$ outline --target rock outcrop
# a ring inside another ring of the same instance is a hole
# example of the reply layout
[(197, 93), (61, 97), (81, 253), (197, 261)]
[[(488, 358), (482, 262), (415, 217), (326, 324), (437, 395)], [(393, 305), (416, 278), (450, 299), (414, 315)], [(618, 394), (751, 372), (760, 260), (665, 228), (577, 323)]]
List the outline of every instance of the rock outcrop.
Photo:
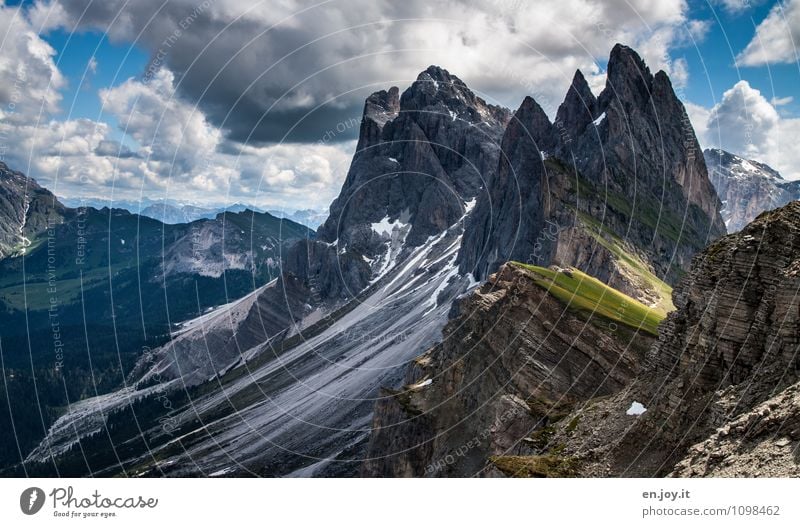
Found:
[[(376, 406), (371, 441), (362, 473), (367, 476), (459, 476), (488, 475), (486, 462), (490, 456), (510, 453), (531, 455), (549, 431), (549, 424), (563, 416), (578, 402), (617, 393), (637, 375), (652, 336), (597, 314), (587, 316), (557, 298), (539, 280), (537, 273), (517, 264), (506, 264), (489, 281), (457, 304), (457, 314), (444, 329), (442, 342), (414, 361), (408, 370), (404, 387), (398, 390), (385, 390)], [(523, 441), (533, 435), (540, 440)], [(631, 310), (636, 302), (629, 298)]]
[(610, 53), (606, 87), (596, 99), (582, 74), (578, 71), (552, 125), (533, 99), (526, 99), (511, 120), (503, 139), (503, 153), (497, 175), (479, 198), (459, 260), (461, 271), (483, 279), (510, 258), (539, 265), (574, 265), (633, 295), (647, 288), (640, 281), (630, 279), (632, 272), (624, 272), (626, 258), (605, 246), (611, 243), (642, 261), (648, 272), (671, 284), (687, 269), (694, 253), (725, 232), (718, 199), (709, 179), (699, 145), (686, 113), (664, 72), (652, 74), (638, 55), (629, 48), (618, 44)]
[(777, 208), (800, 198), (800, 182), (784, 180), (779, 173), (767, 165), (757, 161), (745, 159), (720, 149), (705, 149), (704, 154), (710, 177), (722, 202), (721, 214), (730, 233), (739, 231), (763, 212)]
[[(796, 451), (800, 445), (800, 407), (798, 401), (800, 362), (800, 203), (796, 202), (763, 214), (739, 233), (722, 238), (696, 257), (692, 269), (675, 290), (675, 310), (661, 326), (658, 340), (649, 352), (645, 369), (626, 390), (610, 398), (587, 403), (565, 418), (553, 432), (547, 452), (573, 460), (577, 476), (797, 476), (800, 470)], [(646, 410), (640, 415), (626, 414), (635, 401)], [(562, 424), (574, 419), (580, 423), (570, 429)]]

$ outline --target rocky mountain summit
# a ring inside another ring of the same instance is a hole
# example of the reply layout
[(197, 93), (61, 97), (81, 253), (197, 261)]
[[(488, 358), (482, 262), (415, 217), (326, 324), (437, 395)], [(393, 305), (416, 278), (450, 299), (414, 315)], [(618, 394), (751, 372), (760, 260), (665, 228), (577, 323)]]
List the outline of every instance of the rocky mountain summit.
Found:
[(511, 114), (508, 110), (488, 104), (472, 92), (458, 77), (439, 67), (432, 66), (420, 73), (415, 82), (400, 96), (396, 87), (373, 94), (366, 100), (357, 149), (340, 194), (332, 204), (329, 217), (318, 230), (318, 240), (296, 248), (296, 256), (290, 259), (286, 271), (314, 283), (319, 295), (325, 298), (350, 300), (378, 276), (392, 267), (412, 250), (456, 224), (474, 203), (477, 193), (496, 168), (500, 152), (500, 139)]
[(711, 179), (722, 202), (721, 214), (730, 233), (739, 231), (763, 212), (777, 208), (800, 198), (800, 182), (784, 180), (778, 172), (767, 165), (757, 161), (745, 159), (720, 149), (705, 149), (704, 155)]
[[(714, 239), (725, 233), (716, 193), (711, 185), (695, 134), (665, 72), (652, 73), (632, 49), (618, 44), (611, 52), (608, 63), (606, 88), (595, 98), (581, 72), (577, 71), (563, 103), (552, 124), (535, 100), (526, 98), (509, 123), (502, 141), (503, 155), (495, 177), (478, 200), (459, 259), (461, 271), (482, 280), (510, 258), (538, 265), (573, 265), (642, 300), (664, 297), (649, 277), (643, 277), (641, 270), (671, 284), (687, 269), (692, 255)], [(630, 257), (640, 261), (631, 267)]]

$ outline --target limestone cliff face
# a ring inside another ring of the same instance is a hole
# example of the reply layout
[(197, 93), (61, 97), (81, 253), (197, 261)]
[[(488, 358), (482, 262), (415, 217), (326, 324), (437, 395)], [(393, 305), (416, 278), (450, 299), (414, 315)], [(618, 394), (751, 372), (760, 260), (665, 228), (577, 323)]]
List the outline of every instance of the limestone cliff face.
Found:
[(745, 159), (720, 149), (706, 149), (704, 153), (710, 177), (722, 202), (723, 207), (721, 213), (729, 232), (739, 231), (764, 211), (771, 210), (784, 205), (790, 201), (800, 199), (800, 181), (785, 181), (779, 173), (767, 165), (753, 160)]
[(686, 113), (664, 71), (653, 75), (633, 49), (617, 44), (610, 54), (606, 87), (596, 99), (582, 74), (578, 71), (552, 125), (535, 102), (526, 98), (506, 129), (499, 169), (486, 192), (480, 193), (459, 260), (462, 271), (483, 279), (510, 258), (536, 264), (589, 265), (581, 269), (595, 276), (617, 274), (615, 287), (634, 293), (642, 287), (613, 271), (621, 258), (602, 243), (591, 242), (597, 233), (641, 259), (649, 271), (671, 284), (689, 267), (692, 255), (725, 232), (718, 197), (709, 180), (702, 153)]
[(652, 337), (597, 317), (587, 320), (569, 309), (534, 281), (534, 274), (519, 266), (510, 264), (504, 266), (484, 285), (457, 305), (455, 314), (444, 330), (442, 342), (414, 361), (408, 371), (405, 386), (397, 391), (385, 390), (375, 410), (372, 435), (363, 474), (370, 476), (465, 476), (494, 474), (486, 464), (489, 456), (510, 453), (533, 453), (536, 445), (522, 440), (541, 430), (577, 402), (616, 393), (635, 377)]
[[(580, 424), (568, 431), (562, 427), (553, 436), (553, 443), (563, 446), (558, 454), (579, 460), (581, 475), (653, 476), (670, 474), (684, 476), (797, 476), (800, 472), (796, 454), (800, 439), (800, 403), (798, 399), (800, 362), (797, 351), (800, 344), (800, 203), (796, 202), (763, 214), (739, 233), (723, 237), (695, 258), (692, 270), (674, 291), (675, 310), (661, 326), (658, 340), (649, 352), (645, 370), (626, 391), (594, 405), (587, 405), (571, 414)], [(648, 410), (640, 416), (625, 415), (633, 401), (638, 401)]]

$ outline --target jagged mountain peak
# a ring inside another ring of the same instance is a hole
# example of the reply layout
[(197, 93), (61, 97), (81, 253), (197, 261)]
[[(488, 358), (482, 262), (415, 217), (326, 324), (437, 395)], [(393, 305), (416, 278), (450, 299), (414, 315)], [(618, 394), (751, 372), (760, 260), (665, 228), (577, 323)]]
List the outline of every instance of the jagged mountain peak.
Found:
[(502, 107), (490, 104), (473, 92), (459, 77), (440, 67), (432, 65), (418, 75), (417, 79), (408, 89), (404, 91), (400, 99), (400, 112), (429, 112), (440, 113), (450, 118), (474, 123), (481, 122), (488, 122), (493, 125), (504, 125), (510, 116), (510, 111)]
[[(459, 259), (462, 271), (482, 280), (504, 262), (511, 259), (542, 264), (574, 265), (643, 300), (669, 303), (669, 298), (646, 285), (647, 280), (636, 278), (623, 260), (602, 248), (609, 238), (642, 261), (649, 272), (672, 283), (688, 266), (692, 255), (726, 230), (719, 214), (719, 200), (710, 182), (693, 129), (686, 125), (685, 110), (664, 73), (654, 79), (638, 54), (627, 46), (617, 45), (610, 55), (607, 85), (599, 97), (595, 97), (582, 73), (577, 70), (548, 136), (547, 120), (534, 118), (539, 114), (532, 100), (526, 99), (507, 127), (502, 144), (500, 167), (487, 193), (481, 197), (472, 216)], [(531, 129), (544, 136), (530, 142)], [(598, 243), (597, 223), (602, 233)]]
[(564, 100), (558, 109), (556, 119), (557, 126), (568, 134), (570, 138), (574, 138), (581, 134), (586, 127), (593, 121), (597, 112), (597, 100), (581, 71), (577, 69)]
[(554, 146), (552, 134), (553, 124), (541, 106), (531, 96), (526, 96), (508, 124), (508, 128), (515, 127), (521, 128), (520, 132), (527, 134), (538, 147), (540, 151), (545, 151)]
[(619, 79), (631, 80), (636, 78), (640, 79), (649, 85), (652, 81), (653, 77), (648, 66), (638, 53), (631, 47), (618, 43), (612, 48), (607, 65), (607, 75), (609, 79), (613, 81)]
[(649, 68), (639, 54), (631, 48), (617, 43), (611, 51), (607, 65), (606, 85), (599, 98), (599, 104), (604, 110), (609, 106), (613, 106), (615, 102), (621, 104), (621, 109), (624, 115), (628, 115), (647, 110), (653, 87), (654, 78)]
[(779, 172), (768, 165), (755, 160), (745, 158), (724, 150), (718, 148), (703, 150), (707, 163), (711, 164), (712, 160), (716, 166), (725, 168), (728, 175), (733, 177), (742, 176), (753, 176), (784, 181), (784, 179)]
[(436, 65), (431, 65), (420, 73), (417, 78), (418, 81), (430, 80), (449, 83), (456, 84), (466, 87), (462, 80), (447, 70)]

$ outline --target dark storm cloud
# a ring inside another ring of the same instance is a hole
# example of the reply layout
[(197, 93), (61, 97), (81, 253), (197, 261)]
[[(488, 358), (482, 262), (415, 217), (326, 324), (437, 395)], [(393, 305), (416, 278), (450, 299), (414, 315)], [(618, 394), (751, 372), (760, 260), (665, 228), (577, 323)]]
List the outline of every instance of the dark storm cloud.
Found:
[[(180, 95), (198, 105), (213, 125), (224, 129), (232, 140), (262, 143), (281, 141), (317, 142), (341, 123), (360, 117), (364, 98), (371, 92), (394, 85), (405, 87), (429, 64), (437, 63), (453, 71), (491, 101), (515, 107), (524, 95), (532, 93), (551, 100), (554, 108), (560, 100), (577, 66), (588, 74), (600, 74), (594, 59), (605, 56), (615, 41), (649, 42), (643, 52), (651, 65), (658, 66), (674, 36), (670, 29), (686, 21), (684, 0), (667, 0), (656, 3), (644, 0), (544, 0), (532, 3), (499, 0), (483, 2), (453, 0), (433, 3), (421, 0), (397, 2), (362, 0), (307, 2), (293, 1), (195, 0), (60, 0), (56, 5), (62, 26), (104, 30), (114, 42), (132, 42), (151, 53), (151, 61), (141, 80), (146, 83), (160, 67), (173, 71)], [(353, 139), (356, 130), (327, 136), (330, 143)]]
[[(174, 72), (179, 92), (187, 99), (195, 101), (213, 124), (226, 130), (231, 139), (258, 143), (282, 141), (318, 142), (324, 132), (361, 115), (363, 100), (369, 93), (386, 86), (360, 88), (364, 71), (375, 69), (357, 58), (355, 67), (348, 62), (368, 48), (365, 38), (376, 29), (346, 31), (339, 35), (313, 42), (321, 36), (342, 27), (324, 27), (325, 14), (302, 14), (277, 26), (272, 26), (303, 7), (297, 6), (277, 14), (273, 6), (265, 3), (260, 8), (249, 12), (220, 1), (197, 2), (177, 0), (168, 2), (141, 0), (136, 2), (110, 1), (66, 0), (62, 2), (71, 22), (81, 27), (105, 30), (113, 41), (129, 42), (139, 38), (138, 43), (152, 54), (142, 79), (145, 83), (163, 66)], [(328, 136), (328, 141), (339, 142), (353, 139), (358, 131), (348, 128), (343, 132)]]

